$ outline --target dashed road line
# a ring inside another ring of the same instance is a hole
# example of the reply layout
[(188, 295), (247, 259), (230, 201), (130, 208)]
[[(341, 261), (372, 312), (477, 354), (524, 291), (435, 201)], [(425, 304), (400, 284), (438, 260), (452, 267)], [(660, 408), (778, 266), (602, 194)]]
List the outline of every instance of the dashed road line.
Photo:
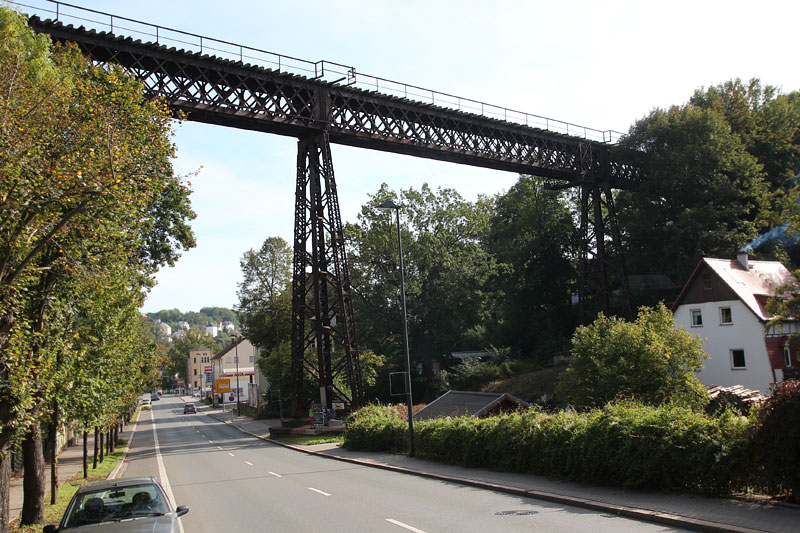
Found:
[(386, 518), (386, 521), (403, 528), (409, 531), (411, 531), (415, 533), (427, 533), (424, 531), (419, 529), (399, 521), (390, 518)]
[(236, 457), (234, 456), (236, 455), (230, 452), (228, 452), (228, 455), (232, 457)]
[(250, 461), (245, 461), (246, 464), (252, 466), (254, 466), (253, 463), (249, 462)]
[(282, 477), (281, 475), (274, 472), (269, 471), (268, 473), (273, 476), (278, 478)]
[(331, 496), (331, 494), (325, 492), (318, 489), (312, 487), (308, 487), (308, 489), (315, 492), (325, 496)]

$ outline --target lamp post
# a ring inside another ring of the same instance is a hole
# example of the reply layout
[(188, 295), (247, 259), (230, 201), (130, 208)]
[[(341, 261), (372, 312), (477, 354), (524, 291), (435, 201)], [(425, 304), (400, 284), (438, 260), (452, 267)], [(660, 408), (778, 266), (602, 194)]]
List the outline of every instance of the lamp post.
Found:
[(397, 226), (400, 279), (402, 318), (403, 345), (405, 358), (406, 372), (406, 382), (408, 419), (409, 431), (409, 456), (415, 456), (413, 422), (413, 405), (411, 385), (411, 381), (410, 360), (408, 342), (406, 305), (404, 283), (404, 273), (399, 212), (400, 206), (391, 200), (387, 200), (378, 205), (378, 209), (385, 211), (395, 210)]
[(281, 386), (282, 379), (281, 370), (281, 359), (279, 349), (278, 313), (278, 309), (270, 305), (265, 309), (268, 311), (274, 311), (275, 315), (274, 321), (275, 331), (275, 348), (277, 360), (278, 380), (279, 413), (281, 421), (283, 421), (282, 395)]
[(238, 346), (240, 336), (237, 335), (234, 340), (235, 344), (235, 359), (236, 369), (237, 399), (237, 416), (241, 416), (240, 405), (240, 394), (239, 371)]

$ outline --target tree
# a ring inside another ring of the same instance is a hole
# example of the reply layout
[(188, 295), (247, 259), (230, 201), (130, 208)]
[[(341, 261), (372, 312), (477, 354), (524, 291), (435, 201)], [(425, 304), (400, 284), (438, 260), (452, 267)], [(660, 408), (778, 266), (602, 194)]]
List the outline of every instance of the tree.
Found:
[(666, 110), (657, 109), (634, 125), (621, 143), (645, 154), (647, 179), (634, 189), (620, 192), (617, 197), (618, 216), (626, 246), (626, 257), (629, 272), (635, 274), (666, 274), (674, 280), (685, 280), (702, 256), (727, 256), (755, 238), (760, 204), (764, 198), (765, 188), (758, 162), (746, 149), (739, 136), (733, 133), (725, 117), (717, 111), (687, 105)]
[[(281, 237), (268, 237), (258, 251), (251, 249), (245, 252), (240, 262), (243, 278), (238, 291), (239, 302), (237, 308), (243, 334), (255, 345), (268, 350), (275, 347), (275, 320), (282, 318), (284, 327), (289, 323), (291, 304), (290, 290), (292, 278), (292, 251), (288, 244)], [(288, 340), (289, 326), (281, 337)], [(276, 309), (280, 311), (277, 315), (281, 318), (276, 318)]]
[(673, 403), (697, 406), (707, 403), (707, 394), (704, 387), (694, 375), (708, 356), (702, 349), (702, 340), (681, 328), (675, 329), (672, 314), (662, 303), (653, 308), (641, 308), (634, 322), (600, 314), (592, 324), (580, 327), (574, 332), (572, 352), (575, 360), (560, 378), (556, 392), (561, 401), (570, 403), (580, 408), (597, 407), (619, 398), (631, 398), (650, 405)]
[(351, 253), (351, 284), (357, 299), (355, 308), (362, 346), (389, 357), (390, 367), (403, 368), (396, 223), (394, 217), (380, 212), (375, 208), (381, 201), (392, 198), (401, 205), (401, 229), (404, 255), (410, 352), (413, 368), (416, 362), (421, 363), (425, 378), (424, 397), (431, 399), (436, 395), (434, 361), (454, 349), (473, 349), (486, 343), (485, 327), (488, 297), (484, 291), (486, 282), (496, 269), (494, 258), (485, 250), (492, 202), (483, 197), (474, 203), (466, 201), (453, 189), (431, 190), (426, 184), (419, 190), (409, 189), (396, 195), (384, 184), (375, 195), (370, 195), (358, 218), (358, 224), (348, 224), (345, 229)]
[(506, 193), (497, 197), (491, 223), (489, 249), (498, 263), (498, 270), (492, 281), (492, 291), (497, 309), (490, 322), (492, 328), (491, 335), (495, 345), (511, 347), (516, 354), (526, 356), (549, 356), (565, 347), (576, 324), (576, 314), (570, 298), (575, 291), (575, 249), (577, 233), (565, 193), (547, 189), (542, 179), (529, 176), (520, 176), (519, 182)]
[[(170, 161), (175, 152), (170, 140), (171, 117), (164, 104), (142, 101), (141, 85), (116, 66), (95, 67), (72, 46), (50, 46), (49, 39), (28, 29), (22, 16), (0, 8), (0, 176), (0, 313), (0, 494), (5, 494), (8, 480), (4, 457), (17, 444), (25, 429), (42, 417), (51, 392), (53, 370), (59, 354), (64, 354), (63, 337), (73, 302), (80, 297), (80, 280), (88, 278), (87, 273), (101, 278), (114, 267), (124, 269), (126, 301), (138, 305), (157, 267), (174, 262), (180, 250), (195, 244), (187, 221), (193, 217), (188, 198), (188, 187), (173, 173)], [(0, 532), (7, 525), (7, 500), (0, 501)]]

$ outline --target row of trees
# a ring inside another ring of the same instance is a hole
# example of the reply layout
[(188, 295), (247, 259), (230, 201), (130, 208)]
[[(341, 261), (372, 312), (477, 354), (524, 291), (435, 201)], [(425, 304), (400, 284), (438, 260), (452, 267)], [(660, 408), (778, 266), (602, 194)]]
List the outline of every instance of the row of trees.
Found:
[[(444, 374), (436, 374), (434, 362), (451, 351), (496, 347), (507, 348), (512, 357), (547, 363), (554, 353), (569, 350), (578, 319), (572, 296), (576, 294), (578, 235), (575, 222), (579, 211), (575, 191), (550, 189), (546, 180), (522, 175), (516, 185), (504, 194), (469, 202), (453, 190), (428, 188), (392, 191), (385, 184), (368, 198), (355, 223), (346, 226), (360, 345), (389, 358), (371, 394), (388, 400), (388, 371), (402, 370), (398, 268), (393, 219), (374, 208), (388, 198), (402, 205), (402, 238), (405, 257), (409, 330), (412, 366), (421, 363), (423, 371), (416, 397), (429, 400), (447, 386)], [(800, 92), (785, 94), (756, 80), (734, 80), (696, 92), (686, 104), (655, 110), (632, 126), (621, 145), (643, 153), (648, 179), (635, 188), (614, 193), (628, 274), (667, 276), (672, 282), (666, 293), (649, 289), (634, 295), (633, 308), (672, 299), (703, 256), (728, 257), (777, 226), (788, 228), (784, 233), (795, 234), (798, 223), (798, 176), (800, 172)], [(284, 241), (269, 238), (260, 252), (250, 251), (242, 263), (245, 278), (239, 304), (244, 330), (255, 343), (270, 350), (274, 345), (274, 311), (264, 311), (278, 308), (279, 337), (288, 340), (290, 312), (288, 294), (291, 252)], [(783, 260), (800, 259), (793, 239), (767, 241), (755, 250), (758, 257)]]
[[(53, 46), (48, 38), (30, 31), (24, 18), (9, 9), (0, 9), (0, 256), (0, 532), (8, 529), (9, 454), (23, 444), (26, 484), (22, 523), (42, 522), (45, 480), (39, 425), (46, 423), (54, 445), (57, 428), (66, 423), (79, 430), (114, 427), (143, 389), (158, 384), (160, 360), (137, 311), (158, 267), (175, 262), (181, 249), (195, 245), (187, 220), (193, 218), (186, 185), (173, 172), (170, 161), (174, 151), (170, 136), (171, 118), (164, 104), (143, 101), (141, 86), (119, 68), (94, 66), (72, 46)], [(51, 501), (58, 496), (55, 481)]]

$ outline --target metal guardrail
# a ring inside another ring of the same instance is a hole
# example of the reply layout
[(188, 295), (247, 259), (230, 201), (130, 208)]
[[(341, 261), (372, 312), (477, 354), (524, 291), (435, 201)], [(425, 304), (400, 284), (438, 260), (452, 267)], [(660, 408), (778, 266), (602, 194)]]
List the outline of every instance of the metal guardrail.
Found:
[(36, 15), (69, 24), (122, 35), (170, 47), (174, 47), (284, 72), (321, 80), (333, 84), (341, 84), (384, 94), (518, 124), (604, 143), (616, 143), (623, 134), (613, 130), (599, 130), (462, 97), (359, 72), (352, 66), (325, 60), (311, 61), (165, 27), (53, 0), (1, 0), (4, 4), (15, 6), (29, 15)]

